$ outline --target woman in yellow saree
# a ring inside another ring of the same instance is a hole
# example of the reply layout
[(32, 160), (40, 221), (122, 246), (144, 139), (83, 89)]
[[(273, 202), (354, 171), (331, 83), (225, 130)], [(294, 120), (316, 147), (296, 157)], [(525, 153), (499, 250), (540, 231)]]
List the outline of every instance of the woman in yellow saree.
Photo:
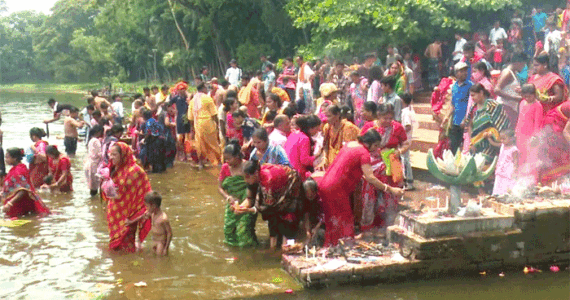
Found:
[(213, 165), (217, 165), (221, 160), (221, 151), (218, 137), (217, 110), (214, 103), (214, 100), (206, 94), (207, 90), (205, 84), (202, 83), (197, 86), (197, 92), (189, 103), (187, 116), (194, 129), (194, 146), (199, 158), (199, 168), (202, 169), (204, 165), (204, 160), (207, 159)]

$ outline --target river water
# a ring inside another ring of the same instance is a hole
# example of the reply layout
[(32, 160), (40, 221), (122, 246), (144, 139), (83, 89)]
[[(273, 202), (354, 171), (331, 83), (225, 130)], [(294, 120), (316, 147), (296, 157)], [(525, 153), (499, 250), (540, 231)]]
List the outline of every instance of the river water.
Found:
[[(140, 254), (124, 254), (112, 253), (107, 250), (108, 238), (104, 206), (99, 197), (90, 198), (82, 171), (86, 148), (80, 146), (76, 157), (72, 159), (72, 172), (74, 176), (74, 193), (41, 196), (54, 214), (43, 218), (30, 218), (33, 222), (16, 228), (0, 227), (0, 299), (228, 299), (243, 298), (266, 299), (390, 299), (396, 300), (437, 299), (570, 299), (568, 271), (555, 274), (546, 272), (533, 276), (526, 276), (521, 273), (507, 273), (504, 278), (492, 273), (483, 278), (477, 274), (472, 277), (409, 282), (361, 287), (339, 287), (326, 290), (306, 291), (280, 269), (280, 257), (266, 251), (268, 233), (265, 224), (259, 220), (257, 230), (262, 245), (259, 249), (237, 250), (226, 247), (223, 243), (223, 203), (217, 192), (217, 169), (199, 171), (179, 162), (165, 174), (150, 174), (152, 187), (163, 195), (163, 207), (171, 221), (173, 236), (169, 258), (155, 258), (147, 248)], [(42, 120), (50, 117), (51, 113), (46, 103), (49, 97), (55, 97), (58, 101), (83, 106), (84, 100), (80, 95), (66, 94), (4, 93), (0, 94), (0, 109), (3, 119), (4, 147), (30, 147), (29, 129), (35, 126), (44, 127)], [(50, 143), (63, 147), (62, 132), (62, 121), (50, 124)], [(294, 289), (294, 294), (285, 294), (286, 289)], [(135, 287), (140, 282), (146, 283), (147, 287)]]

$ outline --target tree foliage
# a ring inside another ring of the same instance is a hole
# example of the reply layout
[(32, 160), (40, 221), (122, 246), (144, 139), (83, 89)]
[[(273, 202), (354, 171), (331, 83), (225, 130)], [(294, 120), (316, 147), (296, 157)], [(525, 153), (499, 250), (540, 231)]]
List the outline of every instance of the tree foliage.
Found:
[[(49, 16), (33, 12), (19, 12), (7, 15), (5, 1), (0, 0), (0, 82), (21, 82), (44, 81), (67, 82), (106, 82), (152, 80), (154, 76), (155, 62), (159, 80), (166, 81), (195, 76), (200, 66), (208, 66), (214, 76), (223, 75), (230, 59), (235, 58), (245, 70), (259, 70), (259, 55), (264, 54), (270, 56), (272, 61), (299, 53), (309, 57), (336, 56), (355, 56), (391, 43), (411, 46), (421, 50), (434, 36), (452, 39), (454, 32), (490, 27), (490, 20), (501, 19), (507, 22), (513, 8), (523, 8), (528, 11), (531, 6), (539, 3), (535, 0), (284, 0), (57, 0)], [(539, 1), (545, 5), (558, 5), (555, 0)]]
[(291, 0), (287, 5), (288, 11), (292, 18), (295, 27), (310, 30), (312, 38), (311, 43), (305, 47), (304, 51), (330, 54), (352, 54), (375, 49), (388, 43), (407, 44), (414, 44), (429, 37), (440, 36), (453, 36), (453, 32), (471, 30), (471, 25), (478, 17), (490, 15), (520, 6), (521, 2), (517, 0), (395, 0), (379, 1), (357, 0)]

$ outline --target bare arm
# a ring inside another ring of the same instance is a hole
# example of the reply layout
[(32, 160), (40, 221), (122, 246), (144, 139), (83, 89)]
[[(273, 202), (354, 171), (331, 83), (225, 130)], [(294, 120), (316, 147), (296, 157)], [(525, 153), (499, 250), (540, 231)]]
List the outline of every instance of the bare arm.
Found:
[(570, 144), (570, 122), (567, 122), (567, 123), (564, 128), (563, 133), (563, 135), (567, 142)]
[(23, 190), (18, 191), (12, 200), (8, 201), (3, 207), (4, 211), (6, 211), (10, 208), (14, 206), (13, 205), (19, 202), (27, 192)]
[(54, 122), (60, 119), (61, 115), (61, 113), (57, 113), (54, 117), (55, 118), (44, 120), (44, 123), (47, 123), (45, 124), (49, 123)]
[(364, 179), (375, 187), (379, 190), (391, 193), (392, 194), (399, 196), (403, 195), (403, 189), (397, 188), (392, 187), (384, 183), (383, 183), (374, 176), (372, 168), (370, 164), (364, 164), (366, 165), (362, 165), (361, 170), (362, 169), (364, 175)]
[(501, 97), (504, 98), (517, 101), (521, 101), (522, 97), (519, 96), (513, 97), (502, 90), (516, 78), (512, 78), (511, 74), (508, 70), (504, 70), (501, 74), (495, 87), (494, 91), (496, 95)]
[(171, 226), (168, 219), (166, 219), (161, 222), (161, 226), (162, 226), (166, 236), (166, 240), (163, 249), (163, 253), (162, 251), (161, 255), (167, 255), (168, 253), (169, 246), (171, 242), (172, 236), (172, 231)]
[(397, 154), (396, 152), (395, 154), (399, 155), (407, 152), (411, 146), (411, 144), (412, 144), (410, 140), (406, 141), (404, 141), (399, 148), (396, 149)]
[(55, 183), (50, 186), (53, 188), (60, 187), (64, 184), (67, 183), (67, 177), (69, 174), (69, 170), (63, 171), (60, 177)]
[(553, 88), (554, 95), (550, 97), (551, 102), (553, 102), (558, 103), (563, 101), (563, 89), (560, 85), (556, 84), (558, 85), (554, 85)]

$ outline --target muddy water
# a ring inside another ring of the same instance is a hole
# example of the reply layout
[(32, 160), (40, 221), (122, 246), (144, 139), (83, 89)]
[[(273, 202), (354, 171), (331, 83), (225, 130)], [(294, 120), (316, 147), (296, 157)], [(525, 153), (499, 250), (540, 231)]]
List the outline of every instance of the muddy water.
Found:
[[(217, 191), (216, 170), (197, 171), (184, 164), (178, 164), (166, 174), (150, 175), (153, 188), (163, 194), (163, 206), (171, 220), (174, 235), (169, 258), (156, 258), (146, 249), (142, 254), (118, 254), (107, 251), (108, 240), (104, 206), (98, 197), (90, 198), (82, 172), (86, 148), (79, 146), (77, 157), (71, 159), (75, 193), (63, 195), (41, 195), (54, 214), (40, 219), (31, 218), (32, 222), (17, 228), (0, 227), (0, 299), (228, 299), (232, 298), (287, 299), (456, 299), (568, 299), (568, 273), (552, 274), (544, 273), (539, 276), (527, 277), (520, 274), (508, 274), (503, 279), (496, 276), (405, 283), (364, 287), (347, 287), (316, 291), (305, 291), (281, 270), (279, 257), (265, 251), (268, 232), (260, 220), (256, 229), (263, 246), (253, 250), (237, 250), (223, 246), (223, 205)], [(28, 130), (35, 126), (45, 127), (41, 121), (51, 115), (45, 100), (53, 95), (0, 93), (0, 109), (3, 117), (4, 149), (15, 146), (28, 147), (31, 143), (28, 137)], [(50, 143), (63, 147), (61, 121), (50, 125)], [(84, 105), (80, 95), (61, 94), (54, 96), (61, 102)], [(286, 289), (294, 289), (294, 295), (283, 294)], [(136, 287), (135, 283), (145, 282), (146, 287)]]

